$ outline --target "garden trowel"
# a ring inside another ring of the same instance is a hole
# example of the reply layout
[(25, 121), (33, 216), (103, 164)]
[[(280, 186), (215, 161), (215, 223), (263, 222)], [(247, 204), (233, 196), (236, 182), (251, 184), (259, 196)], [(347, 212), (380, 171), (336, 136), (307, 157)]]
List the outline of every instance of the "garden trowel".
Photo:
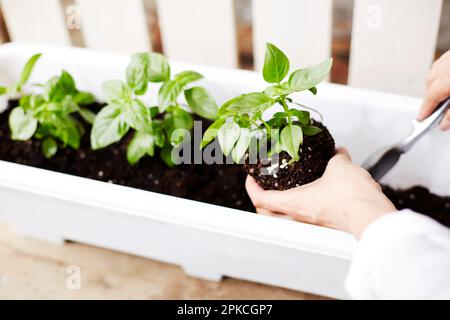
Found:
[(431, 115), (422, 121), (414, 120), (412, 122), (413, 127), (411, 133), (401, 141), (395, 144), (381, 149), (373, 154), (364, 162), (362, 166), (369, 171), (369, 172), (375, 180), (380, 180), (384, 175), (390, 171), (399, 160), (402, 154), (408, 152), (417, 141), (423, 136), (434, 128), (443, 118), (450, 105), (450, 97), (439, 104), (439, 105)]

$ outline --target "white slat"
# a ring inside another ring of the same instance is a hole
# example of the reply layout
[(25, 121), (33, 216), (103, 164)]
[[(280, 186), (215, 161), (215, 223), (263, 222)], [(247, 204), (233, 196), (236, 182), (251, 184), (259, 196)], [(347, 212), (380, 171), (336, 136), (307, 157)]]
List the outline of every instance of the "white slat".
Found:
[(130, 53), (151, 50), (150, 38), (147, 26), (144, 8), (142, 0), (76, 0), (75, 3), (79, 5), (81, 17), (81, 29), (86, 46), (95, 49), (125, 53)]
[(360, 0), (355, 1), (349, 79), (350, 85), (404, 94), (420, 96), (424, 93), (424, 81), (433, 59), (437, 38), (442, 4), (442, 0)]
[(70, 38), (65, 23), (63, 11), (60, 0), (2, 0), (1, 2), (3, 13), (10, 37), (12, 41), (31, 42), (37, 42), (61, 45), (70, 45)]
[(237, 50), (233, 0), (157, 0), (157, 5), (164, 53), (172, 59), (176, 60), (206, 64), (218, 65), (228, 67), (237, 67)]
[(332, 0), (252, 0), (253, 24), (254, 53), (255, 61), (255, 66), (257, 70), (261, 69), (264, 61), (265, 47), (266, 42), (271, 42), (285, 52), (290, 59), (292, 69), (311, 65), (319, 62), (331, 56)]

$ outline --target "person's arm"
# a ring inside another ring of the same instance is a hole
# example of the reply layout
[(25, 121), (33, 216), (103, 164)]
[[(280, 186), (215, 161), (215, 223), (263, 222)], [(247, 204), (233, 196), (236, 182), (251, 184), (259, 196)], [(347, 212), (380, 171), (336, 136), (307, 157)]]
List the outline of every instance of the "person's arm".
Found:
[(407, 211), (397, 212), (393, 205), (382, 192), (380, 187), (371, 177), (368, 172), (352, 163), (347, 153), (341, 150), (329, 163), (323, 176), (312, 183), (285, 191), (266, 191), (259, 187), (253, 178), (248, 177), (246, 186), (248, 193), (259, 213), (271, 215), (287, 215), (298, 221), (322, 225), (349, 232), (360, 240), (353, 259), (347, 282), (347, 290), (352, 297), (361, 299), (370, 298), (386, 299), (391, 298), (450, 298), (450, 232), (438, 223), (424, 216)]
[[(428, 75), (426, 83), (426, 93), (425, 98), (418, 116), (418, 120), (422, 120), (429, 116), (436, 108), (438, 104), (450, 96), (450, 49), (438, 59), (434, 63), (431, 70)], [(444, 131), (445, 131), (450, 129), (450, 110), (448, 110), (439, 127)]]
[(346, 288), (351, 297), (362, 299), (450, 299), (450, 230), (428, 217), (408, 210), (403, 210), (398, 213), (383, 216), (371, 223), (363, 233), (358, 243), (346, 282)]

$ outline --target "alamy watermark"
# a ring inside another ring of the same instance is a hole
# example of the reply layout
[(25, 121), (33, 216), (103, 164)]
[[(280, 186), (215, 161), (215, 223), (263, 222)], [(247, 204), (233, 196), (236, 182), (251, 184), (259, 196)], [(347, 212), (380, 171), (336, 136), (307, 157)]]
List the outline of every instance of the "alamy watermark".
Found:
[(81, 272), (81, 268), (77, 265), (69, 265), (66, 270), (66, 272), (68, 275), (66, 282), (66, 286), (68, 290), (81, 290), (82, 283)]
[[(178, 129), (174, 130), (171, 136), (171, 141), (182, 141), (175, 146), (171, 152), (171, 157), (172, 161), (175, 165), (186, 164), (229, 164), (240, 163), (255, 164), (260, 163), (269, 168), (273, 168), (268, 170), (262, 169), (262, 174), (271, 174), (275, 173), (273, 164), (279, 163), (279, 154), (274, 152), (279, 144), (280, 138), (280, 133), (278, 129), (271, 129), (268, 134), (266, 130), (240, 131), (239, 138), (248, 142), (242, 145), (245, 150), (239, 150), (243, 154), (240, 159), (236, 159), (231, 152), (228, 156), (224, 156), (221, 146), (217, 138), (202, 149), (199, 147), (203, 138), (202, 121), (194, 121), (194, 127), (192, 131), (187, 129)], [(227, 136), (234, 134), (233, 130), (221, 129), (223, 141), (227, 140)], [(232, 152), (235, 152), (236, 147)]]
[(366, 12), (365, 10), (366, 16), (365, 23), (367, 28), (373, 30), (380, 30), (382, 27), (381, 11), (381, 7), (378, 5), (374, 4), (372, 5), (368, 5), (366, 8)]
[(77, 5), (69, 5), (66, 9), (66, 27), (70, 30), (77, 30), (81, 29), (81, 14), (80, 7)]

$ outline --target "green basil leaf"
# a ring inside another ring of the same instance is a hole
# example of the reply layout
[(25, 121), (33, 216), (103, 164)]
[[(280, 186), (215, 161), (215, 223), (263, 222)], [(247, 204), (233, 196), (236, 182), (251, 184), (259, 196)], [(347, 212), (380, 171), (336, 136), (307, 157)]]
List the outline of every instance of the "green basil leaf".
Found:
[(320, 63), (308, 68), (298, 70), (292, 73), (289, 79), (289, 88), (293, 91), (299, 91), (308, 90), (314, 87), (327, 77), (331, 69), (332, 63), (334, 61), (330, 58)]
[(240, 134), (240, 128), (236, 123), (232, 122), (227, 122), (220, 127), (217, 137), (223, 153), (226, 156), (228, 156), (234, 147), (234, 146), (238, 139)]
[(14, 140), (21, 140), (23, 141), (28, 140), (32, 137), (35, 132), (37, 128), (38, 123), (37, 121), (30, 112), (26, 112), (22, 107), (16, 107), (10, 112), (9, 119), (9, 124), (11, 132), (11, 138)]
[(310, 123), (310, 113), (307, 111), (295, 109), (290, 109), (289, 111), (289, 115), (291, 116), (295, 116), (301, 124), (303, 126), (308, 126)]
[(74, 78), (67, 72), (63, 70), (60, 76), (56, 76), (51, 78), (43, 87), (43, 94), (46, 101), (59, 102), (63, 100), (67, 95), (76, 95), (78, 92), (75, 86)]
[(34, 94), (32, 95), (22, 96), (20, 100), (19, 101), (19, 106), (21, 106), (25, 111), (38, 109), (41, 105), (45, 103), (45, 101), (42, 95)]
[(27, 82), (35, 65), (37, 61), (41, 56), (43, 54), (39, 53), (30, 57), (26, 64), (25, 65), (22, 71), (18, 86), (19, 86), (19, 88)]
[(129, 126), (138, 131), (141, 131), (151, 133), (151, 118), (150, 111), (141, 100), (135, 99), (123, 105), (123, 115), (124, 119), (128, 124)]
[(75, 82), (73, 78), (67, 71), (63, 70), (59, 78), (59, 84), (61, 89), (64, 93), (66, 95), (74, 95), (78, 93), (78, 90), (76, 89)]
[(217, 118), (218, 105), (212, 97), (207, 90), (201, 87), (194, 87), (189, 89), (184, 92), (186, 100), (188, 104), (194, 113), (204, 118), (212, 120), (218, 119)]
[(317, 93), (317, 88), (316, 87), (313, 87), (308, 89), (312, 94), (313, 92), (313, 95), (316, 95)]
[(124, 121), (122, 113), (119, 106), (113, 105), (106, 105), (97, 115), (93, 124), (91, 135), (91, 145), (94, 150), (102, 148), (120, 140), (127, 132), (129, 128), (128, 124)]
[(170, 135), (170, 142), (173, 147), (177, 147), (184, 143), (184, 142), (189, 140), (190, 136), (190, 132), (185, 129), (181, 129), (179, 128), (174, 130), (173, 130)]
[(126, 70), (126, 76), (128, 85), (134, 90), (136, 94), (140, 95), (144, 94), (147, 90), (149, 80), (148, 79), (148, 66), (150, 62), (149, 55), (145, 53), (132, 54), (131, 61)]
[(263, 93), (256, 92), (250, 93), (242, 95), (234, 102), (227, 106), (227, 110), (232, 111), (238, 114), (244, 114), (249, 113), (262, 112), (271, 107), (275, 102), (275, 100), (268, 96)]
[(174, 80), (170, 80), (170, 81), (165, 82), (161, 87), (158, 94), (158, 100), (159, 108), (161, 113), (165, 111), (170, 106), (176, 103), (176, 100), (180, 93), (181, 93), (182, 89), (181, 85)]
[(250, 128), (252, 124), (250, 120), (250, 116), (248, 114), (244, 114), (236, 117), (235, 122), (242, 128)]
[(149, 57), (149, 63), (147, 67), (147, 77), (150, 82), (160, 82), (165, 81), (170, 79), (170, 67), (166, 57), (161, 54), (152, 52), (153, 53), (148, 53)]
[(154, 107), (150, 107), (150, 115), (152, 119), (156, 118), (159, 113), (159, 107), (157, 106), (152, 106)]
[(298, 161), (299, 157), (299, 147), (303, 141), (303, 136), (301, 127), (294, 125), (287, 125), (281, 132), (280, 138), (281, 140), (281, 148), (289, 154), (294, 161)]
[(321, 128), (314, 126), (307, 126), (302, 129), (305, 136), (312, 136), (317, 134), (321, 132), (322, 130)]
[(68, 145), (74, 149), (78, 149), (80, 145), (81, 136), (84, 130), (82, 126), (73, 118), (69, 114), (54, 113), (50, 113), (48, 119), (46, 119), (48, 125), (52, 127), (50, 131), (51, 135), (58, 138), (63, 142), (64, 146)]
[(150, 52), (152, 53), (139, 53), (132, 55), (131, 61), (126, 71), (127, 81), (131, 88), (133, 88), (136, 94), (141, 95), (145, 93), (149, 82), (160, 82), (170, 80), (170, 67), (166, 58), (162, 54)]
[(240, 99), (243, 95), (239, 95), (239, 96), (229, 100), (222, 105), (219, 109), (217, 113), (219, 117), (228, 117), (228, 116), (236, 114), (236, 112), (231, 110), (229, 110), (229, 106), (233, 104)]
[(56, 141), (51, 137), (47, 137), (42, 143), (42, 147), (41, 145), (42, 151), (43, 153), (46, 158), (50, 158), (54, 156), (56, 153), (58, 149), (58, 145)]
[(52, 105), (55, 109), (55, 111), (61, 111), (64, 113), (68, 114), (79, 111), (79, 107), (74, 100), (71, 95), (66, 95), (62, 101), (60, 102), (52, 102), (47, 105)]
[(251, 141), (251, 133), (249, 129), (247, 128), (240, 128), (240, 132), (239, 137), (232, 151), (232, 157), (234, 162), (236, 163), (240, 163), (244, 155), (248, 149)]
[(118, 80), (109, 80), (104, 82), (102, 86), (102, 90), (104, 97), (108, 103), (121, 105), (125, 101), (129, 101), (132, 97), (132, 93), (130, 88), (127, 84), (122, 81)]
[(209, 128), (204, 132), (202, 140), (200, 145), (200, 149), (202, 149), (216, 138), (218, 134), (220, 128), (225, 122), (225, 118), (219, 118), (219, 119), (209, 126)]
[(152, 123), (152, 134), (155, 140), (156, 147), (157, 146), (161, 148), (164, 146), (165, 142), (165, 135), (164, 131), (163, 122), (160, 120), (153, 120)]
[(129, 163), (133, 165), (138, 162), (141, 158), (147, 154), (150, 156), (154, 156), (155, 144), (154, 137), (150, 134), (143, 132), (136, 132), (133, 138), (127, 148), (127, 159)]
[(264, 90), (264, 94), (269, 95), (267, 96), (273, 97), (290, 94), (292, 92), (289, 87), (287, 82), (277, 85), (273, 85), (268, 87)]
[(160, 155), (161, 158), (165, 163), (168, 167), (174, 167), (175, 165), (175, 164), (172, 159), (172, 155), (171, 155), (173, 148), (170, 144), (166, 144), (161, 150)]
[(0, 86), (0, 95), (2, 95), (8, 92), (8, 88), (6, 87)]
[(66, 144), (75, 149), (77, 149), (80, 147), (81, 135), (82, 131), (80, 131), (80, 127), (75, 123), (73, 123), (73, 125), (68, 126), (66, 130), (67, 132), (67, 139)]
[(158, 100), (160, 112), (164, 112), (168, 107), (175, 104), (178, 97), (183, 90), (186, 85), (190, 83), (199, 80), (204, 76), (196, 72), (192, 71), (184, 71), (174, 76), (173, 80), (168, 81), (163, 84), (160, 89), (158, 95)]
[(192, 82), (197, 81), (203, 78), (203, 77), (200, 73), (193, 71), (188, 71), (183, 71), (179, 73), (174, 76), (174, 80), (181, 83), (184, 86)]
[(286, 117), (287, 117), (286, 113), (282, 112), (278, 112), (274, 114), (272, 118), (268, 121), (267, 122), (271, 128), (279, 128), (284, 127), (287, 123)]
[(45, 83), (43, 87), (43, 95), (45, 100), (48, 101), (58, 101), (62, 100), (65, 96), (65, 94), (60, 90), (59, 85), (59, 77), (57, 76), (53, 76), (55, 77), (50, 78), (50, 80)]
[(94, 95), (88, 92), (85, 92), (81, 91), (83, 92), (78, 92), (74, 97), (74, 101), (79, 105), (87, 105), (92, 104), (96, 102), (96, 99)]
[(289, 71), (289, 61), (286, 55), (279, 49), (271, 43), (267, 43), (266, 46), (265, 57), (263, 69), (263, 76), (265, 80), (270, 83), (280, 83), (285, 77)]
[(188, 131), (192, 130), (193, 124), (193, 119), (191, 114), (180, 108), (176, 108), (172, 113), (166, 114), (165, 118), (163, 122), (163, 125), (166, 131), (167, 136), (172, 146), (176, 146), (181, 142), (179, 137), (173, 137), (173, 133), (178, 129), (184, 129)]
[(96, 114), (90, 110), (85, 108), (80, 108), (79, 111), (80, 114), (84, 120), (88, 123), (92, 125), (93, 124), (95, 120)]

